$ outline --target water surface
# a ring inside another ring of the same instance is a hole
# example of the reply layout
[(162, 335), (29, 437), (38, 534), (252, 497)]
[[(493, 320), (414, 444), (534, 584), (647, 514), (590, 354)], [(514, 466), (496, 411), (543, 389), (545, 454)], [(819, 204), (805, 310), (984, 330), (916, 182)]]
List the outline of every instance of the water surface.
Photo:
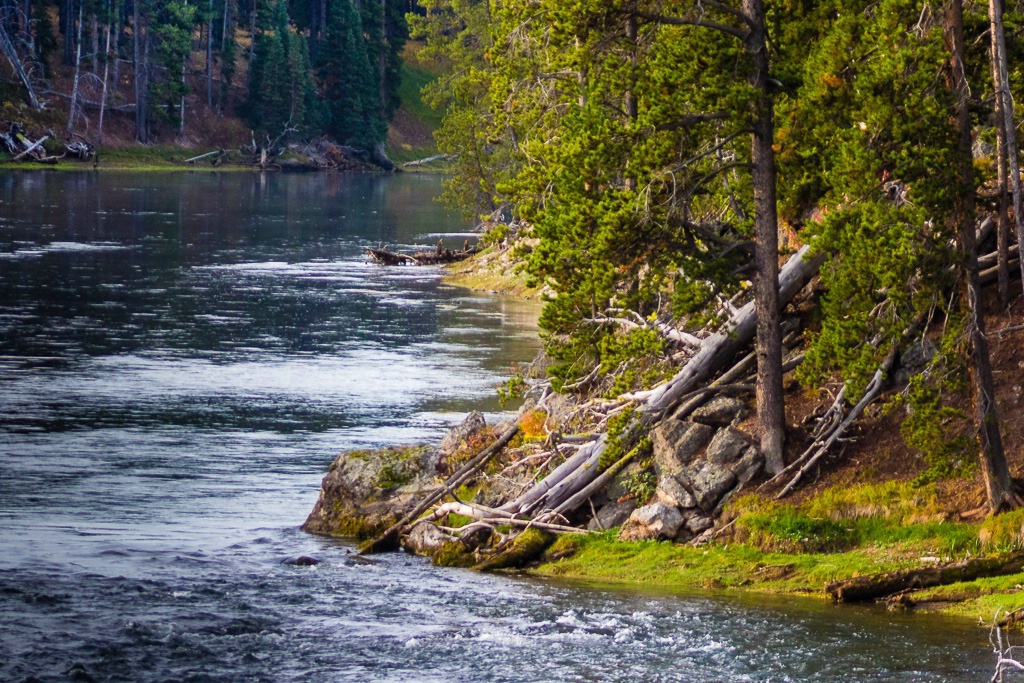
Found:
[[(0, 680), (596, 681), (941, 681), (986, 679), (992, 663), (983, 632), (960, 622), (828, 608), (816, 602), (642, 593), (433, 569), (420, 558), (391, 554), (363, 564), (346, 543), (308, 536), (296, 530), (315, 501), (320, 477), (337, 450), (438, 439), (446, 427), (479, 405), (496, 417), (495, 385), (537, 350), (534, 306), (445, 287), (434, 269), (383, 268), (365, 262), (366, 246), (461, 245), (467, 225), (432, 202), (440, 187), (436, 178), (222, 173), (0, 173)], [(295, 567), (281, 562), (304, 553), (323, 560), (316, 568)]]

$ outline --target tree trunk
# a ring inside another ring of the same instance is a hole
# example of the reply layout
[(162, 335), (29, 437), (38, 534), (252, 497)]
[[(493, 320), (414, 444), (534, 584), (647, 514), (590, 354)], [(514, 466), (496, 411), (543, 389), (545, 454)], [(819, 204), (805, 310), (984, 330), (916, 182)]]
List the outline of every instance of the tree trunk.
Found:
[(10, 38), (5, 27), (0, 22), (0, 50), (4, 55), (17, 75), (26, 91), (26, 97), (32, 109), (39, 112), (41, 105), (35, 94), (31, 81), (18, 54), (13, 42)]
[(957, 223), (958, 243), (964, 271), (960, 276), (962, 304), (967, 307), (967, 330), (972, 346), (972, 382), (981, 446), (981, 456), (989, 508), (993, 512), (1018, 506), (1020, 501), (1015, 494), (1004, 452), (995, 402), (992, 372), (981, 307), (974, 216), (974, 200), (973, 163), (971, 151), (971, 129), (968, 109), (970, 93), (965, 71), (964, 54), (962, 0), (950, 0), (947, 6), (944, 27), (946, 45), (950, 55), (948, 82), (956, 97), (955, 122), (959, 138), (960, 168), (960, 182), (956, 194), (953, 218)]
[(74, 38), (74, 0), (61, 0), (59, 7), (59, 21), (61, 28), (63, 41), (62, 46), (62, 57), (63, 63), (67, 66), (72, 66), (74, 62), (75, 43)]
[(105, 45), (105, 53), (106, 55), (102, 80), (102, 92), (100, 102), (100, 109), (98, 121), (97, 140), (97, 145), (102, 144), (103, 140), (104, 117), (107, 103), (108, 82), (109, 70), (111, 55), (111, 28), (108, 22), (106, 26)]
[(84, 12), (84, 0), (80, 1), (77, 28), (77, 37), (76, 41), (77, 45), (74, 67), (73, 84), (69, 112), (69, 117), (67, 127), (67, 132), (71, 133), (74, 125), (77, 103), (79, 85), (81, 58), (81, 43)]
[(743, 0), (743, 11), (752, 25), (745, 44), (753, 59), (751, 85), (754, 89), (752, 146), (751, 151), (755, 216), (755, 263), (754, 290), (757, 319), (755, 348), (757, 360), (756, 403), (761, 447), (769, 473), (776, 474), (784, 469), (783, 451), (785, 428), (780, 318), (777, 284), (778, 270), (778, 239), (776, 197), (776, 172), (773, 145), (773, 114), (771, 97), (768, 92), (769, 63), (766, 40), (766, 24), (762, 0)]
[(213, 27), (213, 0), (209, 0), (208, 5), (207, 40), (206, 63), (207, 99), (207, 106), (212, 109), (213, 105), (213, 37), (212, 33)]
[[(1009, 136), (1007, 131), (1006, 102), (1012, 102), (1007, 95), (1006, 68), (1005, 35), (1002, 18), (1003, 13), (1002, 0), (989, 0), (990, 37), (991, 49), (990, 54), (992, 76), (995, 94), (995, 107), (997, 142), (998, 206), (997, 252), (998, 256), (998, 288), (1000, 300), (1004, 307), (1009, 304), (1008, 246), (1009, 246), (1007, 205)], [(1014, 206), (1015, 217), (1019, 214), (1020, 205), (1015, 197)], [(1011, 110), (1009, 121), (1013, 119)]]
[[(1004, 146), (1013, 204), (1013, 213), (1018, 243), (1024, 244), (1024, 207), (1022, 207), (1022, 195), (1018, 152), (1016, 142), (1016, 130), (1014, 122), (1014, 107), (1012, 97), (1010, 93), (1006, 50), (1002, 0), (989, 0), (992, 69), (995, 95), (995, 108), (1005, 140)], [(1019, 267), (1024, 278), (1024, 260)]]

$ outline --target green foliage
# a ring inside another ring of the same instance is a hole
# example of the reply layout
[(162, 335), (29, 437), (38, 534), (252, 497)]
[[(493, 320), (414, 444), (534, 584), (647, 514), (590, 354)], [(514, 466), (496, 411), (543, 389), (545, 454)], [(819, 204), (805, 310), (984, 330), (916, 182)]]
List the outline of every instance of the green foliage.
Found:
[(966, 415), (959, 406), (951, 404), (950, 397), (957, 395), (939, 378), (919, 375), (911, 378), (907, 401), (910, 414), (901, 426), (901, 433), (907, 445), (922, 452), (928, 465), (926, 469), (917, 479), (917, 483), (926, 483), (952, 477), (966, 476), (973, 472), (976, 465), (977, 443), (973, 436), (967, 433)]
[(600, 359), (600, 368), (603, 374), (614, 374), (614, 384), (608, 392), (610, 396), (616, 396), (639, 387), (647, 387), (664, 378), (667, 369), (657, 361), (664, 357), (665, 341), (656, 331), (649, 328), (636, 328), (624, 334), (615, 334), (602, 337), (598, 342), (598, 351)]
[(154, 46), (153, 61), (162, 76), (154, 80), (151, 89), (151, 107), (155, 114), (171, 120), (177, 119), (179, 100), (189, 93), (185, 82), (184, 73), (187, 58), (192, 50), (192, 35), (196, 20), (196, 7), (183, 0), (172, 0), (157, 4), (154, 19), (150, 26)]
[(982, 523), (978, 535), (982, 547), (988, 550), (999, 552), (1020, 550), (1024, 545), (1024, 510), (1020, 509), (989, 517)]
[(521, 400), (529, 386), (524, 376), (520, 373), (515, 373), (502, 385), (497, 388), (499, 404), (503, 407), (515, 401)]
[(631, 494), (638, 505), (643, 505), (653, 496), (656, 490), (657, 484), (652, 462), (648, 461), (641, 464), (641, 468), (627, 477), (623, 482), (623, 487)]
[(940, 27), (931, 22), (920, 22), (920, 6), (907, 0), (887, 0), (867, 10), (845, 12), (829, 25), (808, 55), (798, 95), (782, 104), (779, 165), (792, 182), (781, 185), (783, 213), (795, 221), (816, 210), (804, 233), (817, 249), (833, 255), (820, 273), (827, 290), (820, 307), (822, 325), (801, 369), (802, 380), (819, 383), (838, 370), (850, 383), (849, 394), (857, 397), (892, 345), (921, 312), (943, 305), (943, 294), (950, 284), (943, 272), (950, 259), (954, 228), (949, 219), (958, 166), (955, 132), (950, 122), (952, 96), (941, 77), (947, 58)]
[(600, 457), (599, 468), (603, 470), (615, 463), (625, 454), (632, 445), (631, 441), (635, 424), (636, 412), (632, 407), (613, 415), (608, 420), (606, 428), (606, 441), (605, 448)]
[(314, 85), (310, 70), (307, 39), (292, 28), (284, 0), (264, 1), (258, 5), (257, 34), (249, 76), (249, 98), (245, 108), (249, 124), (253, 129), (271, 137), (276, 137), (288, 127), (302, 131), (317, 127), (318, 113)]

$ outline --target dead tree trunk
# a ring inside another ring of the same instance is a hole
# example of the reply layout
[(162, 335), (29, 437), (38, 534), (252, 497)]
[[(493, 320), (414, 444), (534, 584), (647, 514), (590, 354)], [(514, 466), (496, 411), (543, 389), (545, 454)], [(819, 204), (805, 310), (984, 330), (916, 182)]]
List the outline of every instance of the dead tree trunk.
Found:
[(213, 105), (213, 4), (213, 0), (209, 0), (208, 7), (206, 65), (207, 107), (212, 109)]
[(988, 577), (1018, 573), (1024, 569), (1024, 552), (1016, 552), (1008, 555), (989, 558), (970, 559), (944, 566), (902, 570), (874, 575), (857, 577), (828, 584), (824, 590), (836, 602), (865, 602), (892, 595), (903, 591), (919, 589)]
[(33, 110), (38, 111), (42, 108), (21, 58), (18, 54), (14, 44), (11, 40), (5, 26), (0, 21), (0, 52), (2, 52), (25, 89), (27, 101)]
[(1007, 135), (1003, 96), (1006, 84), (1003, 80), (1003, 65), (1005, 65), (1005, 37), (1002, 20), (1002, 0), (989, 0), (989, 7), (991, 54), (991, 69), (995, 95), (995, 125), (997, 136), (997, 186), (998, 196), (997, 259), (998, 291), (1001, 304), (1005, 307), (1009, 302), (1009, 262), (1008, 252), (1009, 242), (1008, 207), (1007, 196), (1008, 188)]
[(133, 0), (133, 47), (135, 102), (136, 102), (135, 117), (136, 139), (143, 143), (148, 143), (147, 98), (148, 85), (147, 78), (147, 66), (144, 61), (144, 55), (142, 21), (140, 4), (141, 0)]
[[(1018, 243), (1024, 244), (1024, 207), (1022, 207), (1022, 194), (1018, 153), (1016, 141), (1016, 128), (1014, 122), (1014, 107), (1009, 88), (1009, 82), (1003, 18), (1003, 0), (989, 0), (989, 10), (992, 70), (995, 96), (995, 109), (997, 120), (997, 132), (1001, 132), (1003, 144), (1006, 155), (1006, 169), (1012, 194), (1013, 212)], [(1021, 262), (1021, 273), (1024, 278), (1024, 262)]]
[(67, 128), (69, 134), (73, 129), (76, 113), (80, 77), (81, 55), (82, 48), (81, 43), (84, 12), (84, 0), (82, 0), (79, 5), (78, 21), (77, 26), (76, 47), (74, 68), (73, 83)]
[(97, 140), (97, 145), (102, 144), (103, 138), (104, 117), (107, 103), (109, 70), (111, 57), (110, 43), (111, 39), (111, 28), (108, 22), (105, 32), (105, 60), (102, 81), (102, 92), (100, 102), (100, 110), (98, 119)]

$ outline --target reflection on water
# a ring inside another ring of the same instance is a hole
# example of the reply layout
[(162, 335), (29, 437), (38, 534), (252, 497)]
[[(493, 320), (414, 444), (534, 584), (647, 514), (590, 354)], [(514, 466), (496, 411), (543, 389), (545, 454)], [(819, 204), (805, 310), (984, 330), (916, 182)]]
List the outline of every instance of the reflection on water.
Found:
[[(339, 448), (430, 440), (473, 406), (496, 412), (494, 385), (536, 351), (535, 306), (446, 288), (432, 269), (387, 269), (365, 263), (361, 249), (383, 243), (399, 248), (436, 243), (440, 234), (461, 245), (466, 225), (431, 202), (439, 187), (437, 178), (223, 173), (172, 174), (0, 173), (0, 680), (352, 680), (435, 681), (978, 680), (991, 664), (977, 632), (957, 624), (803, 605), (628, 593), (433, 569), (419, 559), (394, 554), (369, 564), (354, 561), (346, 544), (310, 537), (295, 530), (312, 506), (325, 467)], [(324, 560), (310, 569), (281, 563), (302, 553)]]

